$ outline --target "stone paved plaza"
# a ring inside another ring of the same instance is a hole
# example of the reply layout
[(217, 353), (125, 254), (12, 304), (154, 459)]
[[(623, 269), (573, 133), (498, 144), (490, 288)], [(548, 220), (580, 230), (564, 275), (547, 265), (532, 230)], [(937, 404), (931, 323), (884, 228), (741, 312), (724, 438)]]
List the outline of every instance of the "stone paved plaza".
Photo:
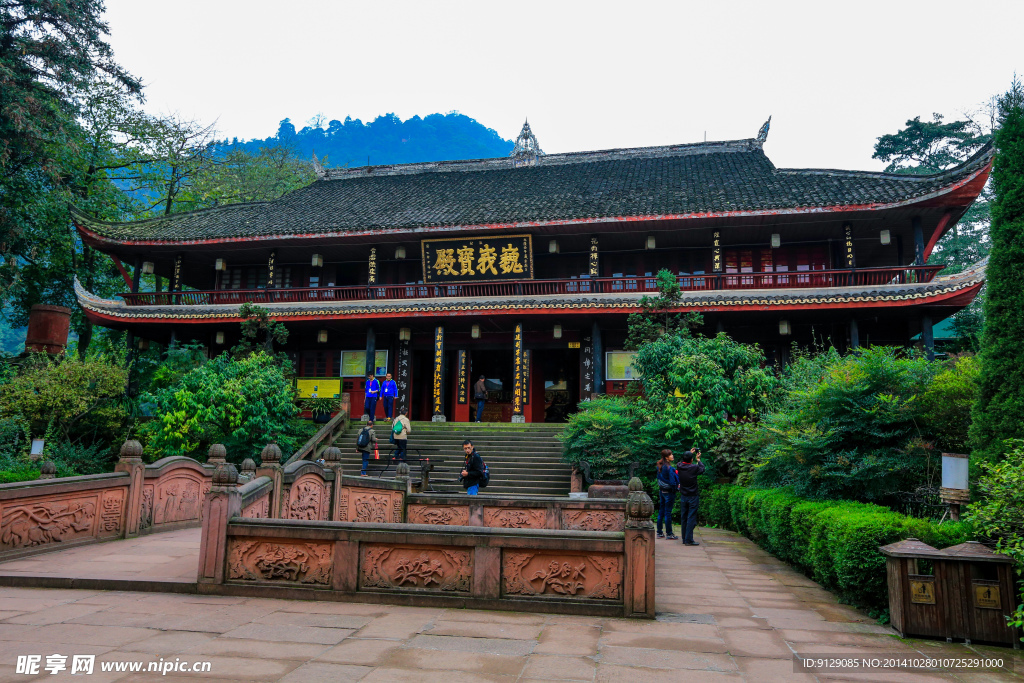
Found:
[[(719, 681), (809, 681), (826, 679), (793, 672), (792, 653), (858, 655), (872, 653), (1015, 657), (1017, 672), (1024, 671), (1020, 654), (1008, 649), (928, 641), (903, 641), (859, 612), (838, 604), (834, 596), (736, 534), (702, 528), (699, 548), (659, 540), (657, 546), (657, 621), (337, 603), (157, 593), (0, 587), (0, 681), (30, 681), (32, 677), (15, 673), (16, 655), (97, 654), (96, 672), (90, 676), (41, 673), (37, 680), (114, 681), (405, 681), (592, 681), (633, 683)], [(186, 530), (68, 550), (0, 564), (0, 574), (10, 574), (194, 581), (199, 530)], [(210, 674), (101, 673), (99, 663), (155, 660), (211, 661)], [(1021, 681), (1019, 672), (934, 675), (874, 672), (867, 674), (836, 674), (835, 679), (882, 681)]]

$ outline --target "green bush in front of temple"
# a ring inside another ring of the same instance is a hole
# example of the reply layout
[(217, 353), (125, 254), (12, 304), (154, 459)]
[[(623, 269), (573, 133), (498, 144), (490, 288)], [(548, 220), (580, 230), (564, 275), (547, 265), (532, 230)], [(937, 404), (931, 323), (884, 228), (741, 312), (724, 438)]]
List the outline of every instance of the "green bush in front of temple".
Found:
[(910, 537), (915, 537), (940, 549), (972, 539), (972, 526), (965, 522), (936, 522), (902, 515), (882, 506), (851, 501), (811, 501), (797, 495), (790, 489), (757, 489), (731, 485), (710, 487), (702, 496), (701, 511), (707, 524), (739, 531), (776, 556), (796, 566), (824, 587), (836, 593), (846, 602), (866, 609), (875, 616), (885, 616), (888, 605), (885, 559), (877, 550), (881, 546)]
[(1024, 438), (1024, 358), (1024, 290), (1021, 285), (1024, 280), (1024, 85), (1016, 78), (1010, 89), (999, 101), (999, 128), (995, 135), (996, 154), (991, 172), (994, 197), (991, 210), (991, 249), (986, 274), (985, 324), (980, 351), (982, 368), (970, 432), (974, 455), (993, 462), (1006, 454), (1005, 439)]

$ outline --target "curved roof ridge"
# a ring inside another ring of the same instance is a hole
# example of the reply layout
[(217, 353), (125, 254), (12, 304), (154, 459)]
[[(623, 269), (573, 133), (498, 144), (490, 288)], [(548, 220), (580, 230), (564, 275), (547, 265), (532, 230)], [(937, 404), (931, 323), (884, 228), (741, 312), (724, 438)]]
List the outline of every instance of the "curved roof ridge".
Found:
[(826, 175), (882, 179), (894, 179), (925, 182), (932, 182), (948, 177), (956, 177), (961, 175), (966, 171), (972, 171), (976, 167), (982, 166), (995, 155), (993, 143), (989, 141), (969, 158), (957, 166), (932, 174), (919, 174), (887, 172), (821, 168), (777, 168), (777, 172), (781, 174)]
[(117, 227), (128, 226), (139, 226), (157, 224), (170, 220), (174, 220), (184, 215), (194, 216), (199, 215), (215, 215), (222, 212), (230, 212), (252, 207), (271, 205), (281, 198), (271, 200), (263, 200), (222, 205), (193, 210), (176, 214), (174, 213), (131, 221), (108, 221), (96, 218), (73, 204), (68, 203), (68, 208), (72, 218), (87, 224)]

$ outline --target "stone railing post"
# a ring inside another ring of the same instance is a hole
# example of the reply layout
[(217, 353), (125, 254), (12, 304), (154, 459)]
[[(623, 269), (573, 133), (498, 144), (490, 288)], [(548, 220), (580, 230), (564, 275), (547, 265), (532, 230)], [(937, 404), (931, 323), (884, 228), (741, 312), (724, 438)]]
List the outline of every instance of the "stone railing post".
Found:
[(334, 476), (332, 487), (328, 521), (339, 521), (341, 517), (340, 504), (341, 506), (343, 483), (343, 468), (340, 461), (342, 455), (340, 449), (334, 446), (330, 446), (324, 450), (322, 455), (324, 459), (326, 468), (330, 470)]
[(41, 480), (54, 479), (56, 475), (56, 468), (54, 463), (48, 460), (41, 463), (39, 479)]
[(581, 493), (583, 490), (583, 478), (581, 473), (577, 467), (573, 466), (571, 475), (570, 486), (570, 493)]
[(227, 530), (230, 519), (241, 514), (241, 495), (238, 489), (238, 471), (232, 463), (220, 463), (213, 475), (211, 488), (203, 503), (203, 517), (198, 574), (198, 583), (222, 584), (224, 580)]
[(281, 518), (281, 500), (283, 492), (283, 469), (281, 465), (282, 451), (275, 441), (265, 446), (261, 453), (261, 465), (256, 471), (256, 476), (269, 476), (274, 484), (270, 497), (268, 514), (269, 518)]
[(245, 458), (241, 464), (240, 471), (239, 482), (243, 484), (254, 480), (256, 476), (256, 468), (255, 461), (250, 458)]
[(142, 513), (143, 483), (145, 465), (142, 461), (143, 448), (140, 442), (136, 440), (126, 440), (120, 450), (120, 457), (115, 466), (115, 472), (126, 472), (129, 476), (128, 489), (126, 497), (126, 509), (124, 533), (125, 537), (132, 537), (138, 534), (140, 527)]
[(624, 576), (624, 616), (636, 618), (655, 618), (655, 549), (654, 526), (650, 518), (655, 509), (652, 500), (644, 490), (643, 485), (639, 478), (633, 477), (629, 482), (629, 492), (626, 503), (626, 518), (624, 538), (625, 569)]
[(408, 496), (411, 495), (413, 482), (411, 481), (409, 465), (405, 462), (399, 462), (396, 466), (396, 475), (395, 480), (403, 486), (402, 507), (402, 514), (400, 522), (405, 522), (407, 519), (407, 514)]

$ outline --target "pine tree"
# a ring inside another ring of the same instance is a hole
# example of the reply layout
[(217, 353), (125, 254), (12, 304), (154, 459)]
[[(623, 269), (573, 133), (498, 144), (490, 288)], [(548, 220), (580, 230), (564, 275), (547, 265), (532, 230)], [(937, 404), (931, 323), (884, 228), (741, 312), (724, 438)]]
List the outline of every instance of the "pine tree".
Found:
[(982, 340), (982, 370), (970, 434), (975, 455), (992, 461), (1006, 454), (1005, 439), (1024, 438), (1024, 292), (1020, 284), (1024, 279), (1024, 87), (1016, 77), (1010, 89), (999, 101), (999, 129), (995, 135), (996, 153), (992, 174), (993, 192), (991, 233), (992, 245), (987, 273), (986, 325)]

